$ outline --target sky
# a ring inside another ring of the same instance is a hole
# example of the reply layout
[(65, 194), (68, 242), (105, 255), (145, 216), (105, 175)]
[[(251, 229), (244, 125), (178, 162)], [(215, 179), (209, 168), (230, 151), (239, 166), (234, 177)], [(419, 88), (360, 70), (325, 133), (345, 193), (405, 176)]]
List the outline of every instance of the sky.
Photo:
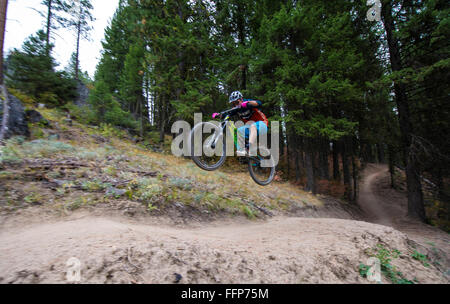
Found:
[[(42, 0), (8, 0), (7, 18), (4, 51), (6, 55), (13, 48), (21, 49), (24, 40), (29, 36), (37, 32), (37, 30), (45, 28), (46, 20), (36, 10), (41, 11), (45, 11), (45, 7), (40, 4)], [(82, 41), (80, 45), (80, 65), (82, 70), (88, 72), (92, 79), (93, 78), (97, 64), (100, 58), (102, 47), (101, 42), (104, 37), (104, 30), (111, 20), (114, 13), (118, 6), (119, 0), (90, 0), (93, 6), (92, 15), (96, 20), (92, 23), (93, 29), (90, 33), (90, 41)], [(52, 55), (60, 65), (56, 68), (61, 71), (67, 66), (71, 55), (76, 47), (76, 39), (75, 32), (65, 29), (59, 29), (53, 32), (53, 42), (55, 45)]]

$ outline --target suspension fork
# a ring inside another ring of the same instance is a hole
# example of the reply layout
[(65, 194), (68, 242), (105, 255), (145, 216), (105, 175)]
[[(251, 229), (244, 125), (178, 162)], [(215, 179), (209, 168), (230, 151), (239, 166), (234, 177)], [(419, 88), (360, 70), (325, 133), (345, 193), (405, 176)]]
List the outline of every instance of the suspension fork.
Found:
[(216, 146), (218, 142), (221, 135), (224, 134), (226, 126), (226, 122), (222, 122), (222, 124), (220, 130), (222, 131), (218, 132), (215, 132), (213, 137), (210, 142), (211, 142), (211, 148), (215, 149)]

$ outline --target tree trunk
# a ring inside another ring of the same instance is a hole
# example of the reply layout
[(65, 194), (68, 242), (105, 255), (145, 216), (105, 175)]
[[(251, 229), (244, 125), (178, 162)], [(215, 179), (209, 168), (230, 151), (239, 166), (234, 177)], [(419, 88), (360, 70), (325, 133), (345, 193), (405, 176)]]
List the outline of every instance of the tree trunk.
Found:
[(47, 23), (46, 30), (47, 30), (46, 35), (46, 53), (48, 57), (50, 54), (50, 36), (51, 28), (52, 10), (52, 0), (49, 0), (48, 5)]
[(376, 144), (376, 145), (378, 157), (378, 162), (382, 164), (385, 164), (384, 147), (384, 145), (380, 143)]
[(293, 136), (290, 134), (288, 134), (287, 139), (286, 158), (287, 164), (286, 162), (287, 170), (287, 179), (289, 180), (291, 173), (291, 167), (292, 151), (294, 147), (294, 144), (292, 138)]
[(311, 190), (314, 195), (316, 193), (316, 189), (314, 171), (314, 160), (313, 147), (312, 140), (311, 138), (307, 138), (305, 139), (306, 145), (306, 172), (307, 182), (305, 190), (310, 192)]
[[(237, 4), (237, 8), (239, 12), (237, 18), (236, 22), (237, 28), (237, 33), (239, 44), (240, 47), (245, 48), (245, 22), (244, 18), (241, 17), (243, 11), (241, 5), (242, 4), (238, 2)], [(239, 68), (241, 75), (240, 74), (241, 83), (239, 84), (240, 88), (240, 90), (244, 90), (244, 92), (247, 88), (247, 65), (242, 63), (239, 67)]]
[(140, 104), (139, 102), (140, 114), (140, 137), (143, 138), (144, 134), (143, 117), (143, 107), (144, 99), (142, 95), (141, 94), (139, 98)]
[[(422, 189), (420, 181), (420, 174), (411, 151), (412, 135), (412, 125), (410, 119), (408, 100), (404, 85), (394, 80), (394, 89), (396, 100), (400, 126), (406, 169), (407, 185), (408, 207), (408, 216), (420, 219), (421, 221), (425, 221), (425, 213)], [(402, 66), (398, 40), (396, 40), (395, 35), (394, 21), (392, 15), (392, 6), (390, 2), (384, 2), (382, 9), (382, 17), (386, 33), (386, 36), (389, 49), (391, 68), (393, 72), (402, 70)]]
[(332, 150), (333, 156), (333, 179), (337, 181), (341, 180), (340, 179), (339, 159), (339, 145), (338, 141), (333, 141), (333, 152)]
[(3, 96), (3, 109), (2, 122), (0, 128), (0, 144), (3, 144), (3, 141), (6, 135), (7, 127), (9, 119), (9, 102), (8, 93), (5, 85), (4, 84), (4, 79), (3, 74), (4, 70), (3, 63), (4, 65), (3, 58), (3, 54), (5, 31), (6, 20), (7, 14), (7, 10), (8, 0), (0, 0), (0, 83), (1, 93)]
[(341, 147), (341, 153), (343, 168), (344, 183), (345, 189), (345, 193), (344, 195), (346, 199), (351, 200), (352, 196), (350, 176), (349, 164), (348, 159), (348, 153), (347, 140), (343, 139)]
[(161, 101), (162, 102), (161, 109), (162, 110), (160, 114), (160, 144), (162, 148), (164, 146), (165, 132), (165, 127), (166, 121), (165, 123), (166, 115), (166, 103), (165, 105), (166, 99), (166, 95), (163, 95)]
[[(448, 194), (445, 192), (445, 188), (443, 178), (443, 172), (442, 167), (438, 167), (436, 171), (437, 171), (435, 175), (436, 175), (436, 185), (438, 189), (438, 196), (441, 201), (449, 203), (450, 202), (450, 198)], [(450, 216), (450, 213), (447, 214)]]
[(3, 74), (4, 70), (3, 63), (4, 65), (3, 58), (4, 39), (5, 35), (5, 29), (7, 14), (7, 10), (8, 0), (0, 0), (0, 85), (3, 85), (3, 81), (4, 79)]
[(391, 183), (391, 188), (395, 189), (396, 188), (395, 183), (395, 153), (394, 149), (392, 145), (388, 145), (388, 152), (389, 164), (389, 168)]
[(295, 158), (295, 179), (297, 183), (299, 181), (301, 177), (300, 166), (300, 160), (299, 160), (301, 156), (301, 149), (299, 149), (299, 148), (301, 144), (301, 137), (296, 137), (296, 141)]
[(76, 59), (75, 74), (76, 80), (79, 80), (79, 50), (81, 31), (81, 20), (80, 20), (77, 26), (77, 36), (76, 53)]
[(240, 87), (241, 87), (241, 90), (246, 90), (247, 86), (246, 87), (247, 81), (247, 67), (246, 65), (242, 65), (240, 66), (241, 72), (241, 79), (242, 79)]
[(351, 158), (352, 164), (353, 182), (353, 192), (352, 201), (355, 202), (357, 201), (358, 195), (358, 170), (355, 159), (354, 155), (352, 154)]
[(323, 139), (319, 140), (320, 145), (319, 154), (319, 170), (320, 178), (322, 179), (329, 180), (330, 176), (329, 175), (329, 165), (328, 161), (329, 149), (329, 144), (327, 140), (326, 139)]

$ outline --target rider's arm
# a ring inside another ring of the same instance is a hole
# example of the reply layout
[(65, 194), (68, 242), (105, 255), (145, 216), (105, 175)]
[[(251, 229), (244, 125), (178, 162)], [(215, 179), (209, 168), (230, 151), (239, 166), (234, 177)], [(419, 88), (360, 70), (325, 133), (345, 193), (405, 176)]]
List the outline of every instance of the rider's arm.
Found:
[(254, 108), (258, 108), (262, 106), (262, 102), (258, 100), (245, 100), (243, 101), (247, 102), (247, 107)]

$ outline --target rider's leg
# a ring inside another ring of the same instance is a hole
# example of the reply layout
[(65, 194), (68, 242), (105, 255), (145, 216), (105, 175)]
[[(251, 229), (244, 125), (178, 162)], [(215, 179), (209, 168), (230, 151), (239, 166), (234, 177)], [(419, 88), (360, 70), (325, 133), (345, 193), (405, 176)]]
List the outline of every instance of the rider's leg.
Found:
[(250, 128), (249, 145), (249, 150), (251, 155), (255, 157), (257, 149), (256, 144), (256, 140), (258, 132), (257, 125), (255, 122), (254, 124), (252, 124)]
[[(257, 144), (256, 140), (257, 136), (259, 136), (266, 135), (268, 131), (267, 125), (263, 122), (262, 121), (258, 121), (251, 126), (251, 133), (249, 138), (250, 146), (250, 155), (254, 156), (254, 155), (258, 154), (256, 152), (258, 147)], [(261, 143), (259, 138), (258, 144), (262, 144)]]
[(246, 125), (239, 128), (238, 129), (237, 136), (238, 134), (238, 149), (244, 151), (245, 149), (245, 142), (249, 137), (249, 127), (250, 126)]
[(249, 141), (250, 145), (254, 144), (256, 141), (257, 134), (257, 130), (256, 123), (254, 124), (252, 124), (250, 128), (250, 132)]

